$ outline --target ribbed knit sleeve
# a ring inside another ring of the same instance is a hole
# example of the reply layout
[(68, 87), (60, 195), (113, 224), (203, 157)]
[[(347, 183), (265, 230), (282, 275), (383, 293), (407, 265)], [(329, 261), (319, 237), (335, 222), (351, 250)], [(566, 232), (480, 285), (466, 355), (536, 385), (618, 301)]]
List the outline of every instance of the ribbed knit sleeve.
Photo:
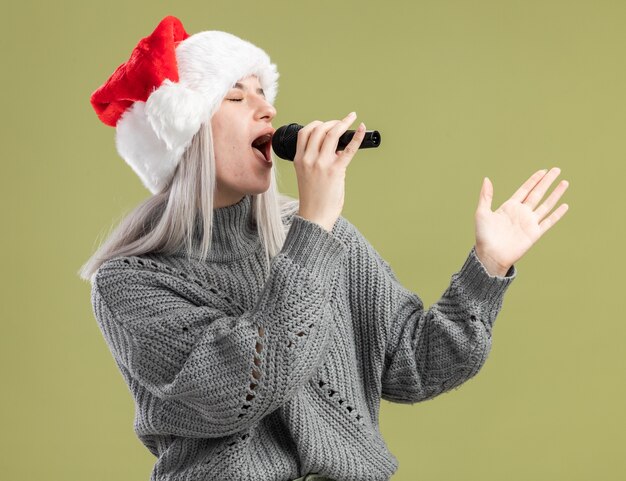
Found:
[(217, 286), (210, 286), (170, 269), (166, 270), (148, 261), (137, 261), (138, 257), (118, 258), (105, 262), (96, 273), (92, 288), (92, 302), (96, 318), (114, 357), (122, 369), (126, 369), (133, 381), (162, 401), (159, 426), (174, 435), (193, 437), (220, 437), (239, 432), (251, 426), (289, 400), (323, 362), (334, 332), (331, 306), (329, 302), (333, 279), (347, 250), (346, 245), (316, 224), (295, 215), (281, 252), (272, 259), (268, 279), (251, 311), (232, 312)]
[(382, 398), (392, 402), (413, 403), (429, 399), (460, 385), (475, 375), (484, 364), (491, 347), (493, 326), (507, 288), (516, 276), (515, 266), (511, 267), (505, 276), (491, 276), (477, 257), (473, 246), (460, 271), (452, 275), (451, 282), (439, 300), (426, 311), (419, 296), (402, 286), (389, 265), (355, 228), (350, 254), (351, 303), (354, 309), (372, 325), (377, 327), (384, 338), (385, 352), (381, 376)]

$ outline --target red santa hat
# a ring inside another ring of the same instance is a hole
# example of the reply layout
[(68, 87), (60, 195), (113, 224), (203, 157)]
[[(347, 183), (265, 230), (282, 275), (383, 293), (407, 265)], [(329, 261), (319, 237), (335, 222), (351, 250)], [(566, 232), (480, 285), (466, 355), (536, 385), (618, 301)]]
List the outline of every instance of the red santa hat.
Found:
[(273, 104), (278, 88), (278, 71), (265, 52), (251, 43), (227, 32), (217, 31), (203, 31), (190, 36), (184, 29), (180, 19), (168, 15), (159, 24), (150, 36), (143, 38), (134, 49), (128, 61), (120, 65), (103, 85), (91, 94), (91, 104), (102, 122), (116, 128), (116, 145), (118, 152), (140, 178), (145, 187), (155, 194), (161, 191), (173, 175), (183, 153), (203, 123), (209, 121), (234, 83), (250, 75), (257, 75), (268, 102)]

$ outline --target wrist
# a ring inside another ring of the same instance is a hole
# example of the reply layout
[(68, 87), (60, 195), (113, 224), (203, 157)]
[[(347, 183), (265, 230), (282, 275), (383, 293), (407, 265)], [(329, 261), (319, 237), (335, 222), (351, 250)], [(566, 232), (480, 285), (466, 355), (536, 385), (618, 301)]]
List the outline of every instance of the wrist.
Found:
[(297, 215), (310, 222), (317, 224), (325, 230), (329, 232), (331, 232), (333, 227), (334, 227), (334, 222), (332, 223), (326, 220), (319, 219), (314, 216), (310, 215), (306, 213), (302, 213), (298, 210)]
[(492, 256), (475, 246), (476, 255), (479, 260), (487, 272), (492, 276), (497, 276), (504, 277), (509, 270), (511, 266), (505, 266), (497, 262)]

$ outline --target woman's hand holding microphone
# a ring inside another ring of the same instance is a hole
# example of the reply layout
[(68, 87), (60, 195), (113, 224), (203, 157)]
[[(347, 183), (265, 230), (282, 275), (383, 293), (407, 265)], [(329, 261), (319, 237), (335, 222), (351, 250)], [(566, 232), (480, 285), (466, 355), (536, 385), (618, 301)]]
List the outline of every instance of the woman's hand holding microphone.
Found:
[(345, 183), (345, 174), (347, 167), (357, 151), (365, 135), (365, 126), (362, 122), (355, 132), (353, 138), (343, 151), (336, 151), (339, 139), (348, 129), (356, 117), (356, 113), (352, 112), (342, 120), (334, 120), (323, 122), (317, 120), (308, 124), (298, 131), (296, 151), (293, 161), (297, 177), (299, 196), (299, 208), (298, 215), (312, 222), (319, 224), (326, 230), (330, 232), (341, 213), (344, 205)]

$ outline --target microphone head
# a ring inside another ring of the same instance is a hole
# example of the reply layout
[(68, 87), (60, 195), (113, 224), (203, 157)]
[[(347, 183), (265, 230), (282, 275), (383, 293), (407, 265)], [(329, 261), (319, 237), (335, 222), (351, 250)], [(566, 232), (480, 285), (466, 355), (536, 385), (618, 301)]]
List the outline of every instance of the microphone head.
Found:
[(272, 149), (277, 156), (285, 160), (293, 161), (296, 153), (297, 137), (298, 131), (304, 126), (296, 123), (292, 123), (280, 127), (276, 130), (272, 138)]

